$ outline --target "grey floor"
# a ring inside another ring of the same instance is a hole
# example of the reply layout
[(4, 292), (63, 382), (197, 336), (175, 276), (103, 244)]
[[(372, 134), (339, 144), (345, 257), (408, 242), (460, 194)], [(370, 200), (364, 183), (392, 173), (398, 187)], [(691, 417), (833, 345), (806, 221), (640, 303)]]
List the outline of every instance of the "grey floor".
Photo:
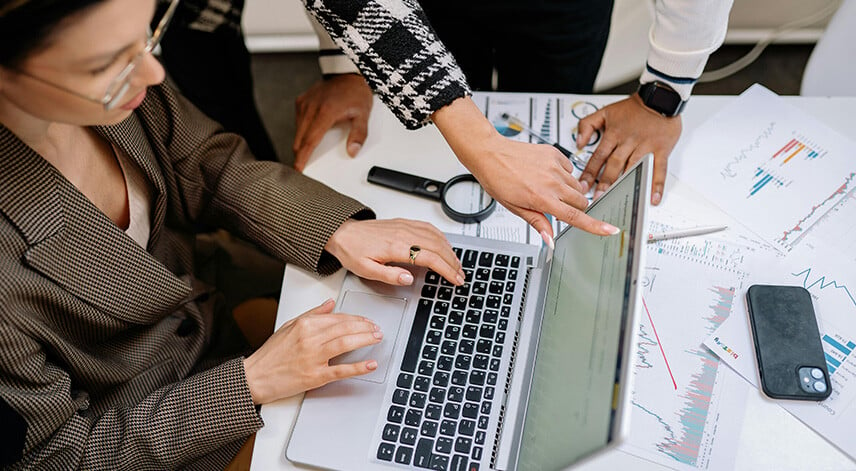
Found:
[[(321, 77), (316, 53), (289, 53), (285, 54), (254, 54), (252, 63), (258, 107), (281, 160), (286, 163), (293, 162), (292, 142), (295, 130), (294, 100)], [(779, 45), (769, 47), (754, 63), (736, 74), (716, 82), (697, 84), (693, 94), (738, 94), (757, 81), (781, 95), (798, 95), (804, 67), (812, 50), (813, 45)], [(725, 46), (711, 56), (706, 70), (716, 69), (732, 62), (749, 51), (750, 46)], [(634, 92), (637, 84), (633, 81), (603, 92), (609, 94), (626, 94)]]

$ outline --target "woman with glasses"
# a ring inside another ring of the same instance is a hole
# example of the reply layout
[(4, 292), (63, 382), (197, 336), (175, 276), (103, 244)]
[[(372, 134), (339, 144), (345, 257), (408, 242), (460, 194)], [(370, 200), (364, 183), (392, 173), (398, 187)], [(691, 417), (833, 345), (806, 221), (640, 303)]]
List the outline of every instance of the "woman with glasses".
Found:
[(3, 422), (0, 467), (46, 469), (167, 469), (185, 467), (221, 470), (251, 433), (263, 427), (256, 406), (378, 368), (374, 360), (331, 366), (327, 361), (341, 353), (380, 342), (384, 334), (367, 318), (335, 312), (330, 299), (284, 325), (252, 353), (214, 289), (194, 275), (193, 233), (215, 227), (224, 228), (284, 261), (326, 275), (343, 266), (365, 277), (402, 285), (414, 282), (411, 272), (387, 262), (412, 263), (432, 268), (455, 286), (464, 283), (460, 264), (445, 238), (431, 225), (404, 220), (374, 221), (370, 209), (277, 163), (254, 161), (242, 138), (226, 133), (163, 83), (164, 70), (150, 54), (165, 30), (177, 2), (173, 2), (152, 32), (149, 28), (157, 0), (0, 0), (0, 418)]

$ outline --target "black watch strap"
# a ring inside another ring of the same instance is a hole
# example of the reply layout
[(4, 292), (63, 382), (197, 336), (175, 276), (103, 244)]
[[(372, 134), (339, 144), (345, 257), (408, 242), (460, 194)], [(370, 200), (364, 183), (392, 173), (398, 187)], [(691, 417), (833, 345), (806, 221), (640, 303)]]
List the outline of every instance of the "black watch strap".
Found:
[(677, 92), (668, 85), (662, 82), (655, 81), (647, 83), (640, 84), (637, 92), (644, 104), (651, 109), (666, 117), (673, 117), (679, 115), (683, 109), (686, 103)]

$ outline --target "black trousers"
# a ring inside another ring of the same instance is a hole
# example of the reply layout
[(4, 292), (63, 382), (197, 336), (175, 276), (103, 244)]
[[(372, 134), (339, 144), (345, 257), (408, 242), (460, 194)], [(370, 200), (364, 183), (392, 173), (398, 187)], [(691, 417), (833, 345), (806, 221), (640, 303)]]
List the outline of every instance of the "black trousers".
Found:
[(607, 41), (613, 4), (613, 0), (532, 0), (522, 2), (518, 0), (421, 0), (421, 4), (438, 36), (447, 46), (459, 63), (472, 87), (477, 90), (491, 90), (492, 69), (497, 69), (498, 90), (520, 92), (591, 93)]
[(231, 0), (233, 13), (227, 23), (219, 26), (211, 31), (202, 31), (188, 26), (198, 18), (208, 0), (184, 0), (179, 5), (172, 23), (163, 38), (161, 58), (167, 72), (182, 93), (198, 108), (211, 118), (223, 125), (226, 130), (243, 136), (257, 159), (274, 161), (278, 160), (273, 144), (263, 124), (255, 103), (250, 55), (245, 45), (239, 19), (243, 9), (243, 0)]

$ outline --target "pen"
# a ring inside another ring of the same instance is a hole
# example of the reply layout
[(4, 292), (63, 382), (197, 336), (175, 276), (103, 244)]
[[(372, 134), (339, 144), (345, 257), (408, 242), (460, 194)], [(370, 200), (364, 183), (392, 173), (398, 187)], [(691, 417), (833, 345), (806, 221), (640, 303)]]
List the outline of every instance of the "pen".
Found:
[(721, 231), (727, 229), (728, 226), (700, 226), (698, 227), (678, 230), (655, 233), (650, 233), (648, 236), (648, 242), (652, 242), (662, 240), (687, 237), (712, 233)]
[(584, 169), (587, 163), (580, 155), (580, 150), (575, 153), (557, 143), (559, 142), (552, 143), (541, 135), (541, 134), (532, 129), (519, 119), (506, 113), (502, 113), (501, 118), (509, 123), (514, 128), (519, 128), (543, 143), (551, 145), (560, 151), (564, 155), (572, 160), (580, 169)]

